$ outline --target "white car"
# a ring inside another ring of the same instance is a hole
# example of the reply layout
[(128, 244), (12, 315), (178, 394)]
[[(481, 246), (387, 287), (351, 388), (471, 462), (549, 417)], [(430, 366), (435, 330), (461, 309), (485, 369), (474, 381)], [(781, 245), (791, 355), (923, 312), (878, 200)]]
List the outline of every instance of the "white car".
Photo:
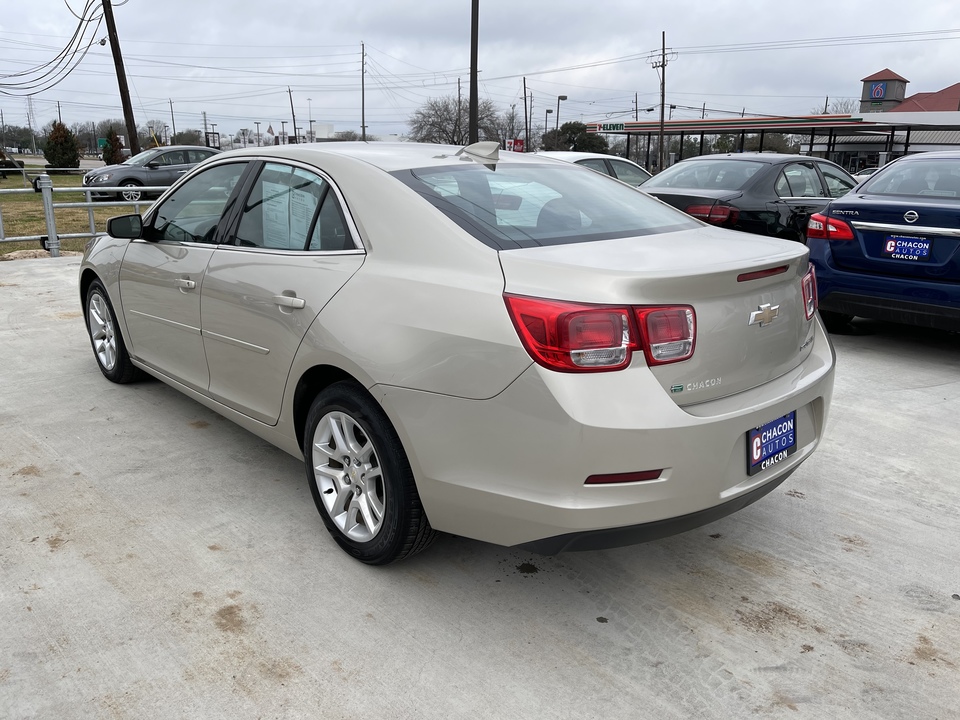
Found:
[(652, 177), (651, 173), (641, 166), (629, 160), (615, 156), (598, 153), (567, 151), (539, 151), (537, 155), (551, 158), (588, 167), (594, 170), (618, 179), (626, 183), (636, 186), (640, 186)]
[(734, 512), (773, 490), (810, 457), (823, 435), (833, 387), (834, 351), (816, 313), (816, 288), (805, 245), (713, 228), (610, 177), (531, 154), (499, 153), (496, 142), (457, 147), (400, 143), (327, 143), (244, 149), (215, 155), (166, 192), (144, 215), (116, 216), (88, 247), (80, 268), (80, 297), (96, 361), (107, 380), (126, 384), (146, 372), (303, 460), (315, 504), (332, 537), (351, 557), (379, 565), (419, 552), (441, 532), (548, 553), (625, 545), (689, 529)]

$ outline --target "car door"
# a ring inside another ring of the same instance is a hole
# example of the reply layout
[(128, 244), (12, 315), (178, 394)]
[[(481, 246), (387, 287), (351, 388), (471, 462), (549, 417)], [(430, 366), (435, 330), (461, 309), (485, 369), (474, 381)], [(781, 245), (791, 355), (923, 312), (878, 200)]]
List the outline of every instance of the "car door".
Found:
[(205, 271), (216, 246), (221, 218), (227, 216), (235, 189), (248, 163), (230, 163), (213, 167), (192, 178), (166, 197), (147, 217), (142, 239), (131, 241), (124, 254), (119, 273), (120, 293), (131, 353), (147, 365), (196, 390), (207, 391), (209, 377), (200, 328), (200, 295)]
[(305, 167), (275, 162), (264, 163), (239, 214), (237, 225), (230, 238), (212, 254), (203, 283), (201, 317), (203, 343), (210, 370), (209, 394), (220, 402), (263, 423), (276, 424), (290, 368), (302, 339), (324, 306), (362, 264), (365, 257), (355, 229), (344, 210), (345, 205), (330, 179)]
[(777, 176), (774, 187), (777, 200), (767, 206), (776, 213), (773, 217), (775, 225), (770, 230), (770, 234), (792, 240), (804, 242), (807, 223), (811, 215), (822, 210), (830, 200), (820, 175), (812, 161), (789, 163), (783, 166)]

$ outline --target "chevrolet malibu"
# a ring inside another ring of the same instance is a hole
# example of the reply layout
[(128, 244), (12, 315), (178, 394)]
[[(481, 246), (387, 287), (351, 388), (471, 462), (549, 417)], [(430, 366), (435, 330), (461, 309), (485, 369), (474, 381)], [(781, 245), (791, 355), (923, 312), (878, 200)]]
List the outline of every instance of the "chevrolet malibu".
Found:
[(714, 228), (589, 169), (496, 150), (496, 142), (458, 148), (434, 145), (340, 143), (238, 150), (215, 156), (167, 191), (146, 214), (117, 217), (87, 248), (80, 270), (80, 295), (96, 361), (107, 380), (127, 384), (147, 372), (304, 461), (307, 479), (320, 516), (333, 538), (347, 553), (368, 564), (385, 564), (425, 549), (440, 531), (544, 553), (607, 548), (654, 539), (698, 526), (734, 512), (775, 489), (809, 457), (822, 438), (833, 388), (834, 352), (818, 318), (815, 280), (805, 245)]

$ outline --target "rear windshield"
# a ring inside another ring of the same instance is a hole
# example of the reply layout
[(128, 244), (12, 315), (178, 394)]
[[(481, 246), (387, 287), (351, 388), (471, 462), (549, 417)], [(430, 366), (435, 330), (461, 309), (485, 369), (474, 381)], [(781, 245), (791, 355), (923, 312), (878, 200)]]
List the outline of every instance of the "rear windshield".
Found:
[(514, 165), (504, 163), (488, 167), (476, 164), (397, 171), (393, 174), (479, 240), (497, 249), (565, 244), (670, 232), (699, 226), (690, 217), (647, 196), (635, 189), (603, 175), (572, 165)]
[(749, 161), (717, 159), (719, 160), (699, 160), (679, 163), (662, 171), (644, 184), (644, 189), (655, 188), (685, 188), (731, 190), (740, 190), (758, 172), (764, 167), (765, 163)]
[(874, 194), (893, 195), (926, 196), (953, 198), (960, 197), (960, 160), (952, 159), (932, 159), (928, 160), (916, 160), (894, 163), (873, 175), (858, 192)]

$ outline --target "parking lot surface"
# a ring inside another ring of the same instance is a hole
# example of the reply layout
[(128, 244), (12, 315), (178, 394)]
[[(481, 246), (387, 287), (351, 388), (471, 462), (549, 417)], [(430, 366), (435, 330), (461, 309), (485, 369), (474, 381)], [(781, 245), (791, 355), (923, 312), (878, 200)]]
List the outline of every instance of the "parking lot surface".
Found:
[(543, 557), (446, 535), (416, 558), (381, 569), (351, 561), (330, 539), (313, 505), (301, 463), (156, 380), (120, 387), (103, 379), (91, 354), (77, 290), (78, 257), (0, 263), (0, 717), (5, 718), (725, 718), (960, 718), (960, 340), (957, 336), (875, 323), (860, 323), (852, 335), (834, 336), (839, 362), (826, 439), (819, 451), (778, 489), (738, 514), (679, 536), (619, 550)]

